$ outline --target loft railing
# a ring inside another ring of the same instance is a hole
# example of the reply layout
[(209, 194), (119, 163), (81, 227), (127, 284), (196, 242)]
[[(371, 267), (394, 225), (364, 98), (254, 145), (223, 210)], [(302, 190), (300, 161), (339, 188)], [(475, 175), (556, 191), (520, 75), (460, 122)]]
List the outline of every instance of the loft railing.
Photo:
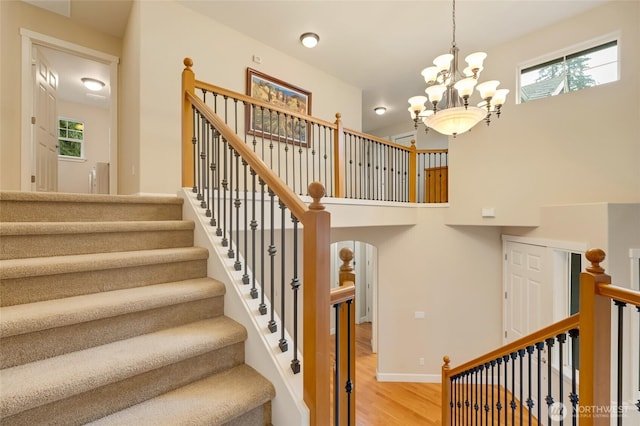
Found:
[[(380, 138), (344, 128), (341, 115), (337, 112), (335, 122), (328, 122), (311, 116), (280, 108), (252, 97), (219, 87), (196, 79), (191, 69), (193, 62), (189, 59), (185, 71), (190, 71), (189, 82), (193, 95), (198, 95), (202, 100), (260, 159), (298, 195), (307, 195), (307, 188), (311, 182), (322, 182), (328, 197), (401, 202), (425, 202), (442, 203), (447, 202), (447, 174), (448, 150), (417, 150), (414, 141), (409, 148)], [(195, 161), (191, 135), (193, 122), (189, 121), (182, 134), (182, 182), (184, 187), (191, 187), (204, 170), (201, 162)], [(187, 116), (189, 111), (183, 111), (183, 116)]]
[[(640, 321), (640, 292), (611, 285), (611, 278), (600, 265), (606, 255), (601, 249), (591, 249), (585, 254), (591, 265), (580, 276), (580, 312), (572, 316), (452, 369), (449, 358), (445, 356), (442, 371), (442, 425), (498, 424), (511, 425), (536, 424), (609, 425), (612, 419), (621, 426), (628, 409), (640, 409), (640, 398), (633, 406), (623, 401), (622, 390), (631, 378), (631, 372), (624, 370), (623, 355), (625, 351), (624, 317), (626, 305), (635, 305), (636, 321)], [(611, 324), (612, 305), (616, 307), (617, 322), (613, 334)], [(632, 362), (640, 363), (640, 353), (631, 353), (632, 349), (626, 348)], [(611, 371), (616, 391), (611, 395)], [(616, 357), (612, 368), (611, 353)]]
[[(332, 409), (336, 416), (336, 424), (348, 424), (355, 414), (355, 403), (352, 392), (355, 383), (352, 335), (356, 319), (351, 307), (355, 294), (353, 274), (348, 273), (348, 263), (352, 258), (345, 260), (339, 289), (330, 290), (330, 215), (320, 202), (326, 191), (321, 182), (300, 180), (297, 185), (307, 185), (303, 191), (282, 180), (290, 175), (273, 173), (279, 168), (286, 171), (288, 160), (269, 164), (256, 153), (266, 145), (249, 144), (238, 136), (238, 129), (230, 127), (224, 118), (229, 114), (227, 109), (217, 112), (195, 94), (196, 84), (190, 61), (187, 57), (182, 77), (183, 91), (183, 140), (189, 140), (188, 146), (183, 146), (183, 157), (190, 161), (188, 170), (183, 169), (183, 184), (191, 188), (207, 217), (214, 233), (218, 237), (236, 271), (242, 271), (242, 283), (250, 287), (249, 296), (259, 300), (258, 314), (268, 318), (266, 329), (279, 335), (278, 346), (280, 351), (291, 353), (290, 367), (294, 374), (303, 373), (303, 399), (309, 409), (311, 425), (330, 425)], [(336, 330), (336, 383), (345, 383), (344, 392), (338, 385), (332, 407), (330, 387), (331, 381), (330, 316), (331, 306), (335, 307), (339, 320)], [(309, 195), (313, 200), (307, 207), (295, 191)], [(298, 294), (302, 284), (304, 288), (301, 307)], [(284, 156), (290, 153), (285, 149), (276, 151)], [(303, 361), (298, 357), (299, 347), (303, 355)]]

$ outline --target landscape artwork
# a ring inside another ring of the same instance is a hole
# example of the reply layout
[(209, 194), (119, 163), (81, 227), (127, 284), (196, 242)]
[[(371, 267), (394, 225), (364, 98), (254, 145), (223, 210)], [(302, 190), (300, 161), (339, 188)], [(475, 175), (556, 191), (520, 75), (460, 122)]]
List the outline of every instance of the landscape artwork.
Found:
[(266, 139), (303, 146), (307, 146), (310, 135), (310, 129), (305, 120), (300, 117), (311, 114), (311, 93), (250, 68), (247, 68), (247, 94), (253, 98), (269, 104), (278, 109), (288, 111), (279, 114), (274, 110), (262, 109), (258, 107), (247, 109), (247, 127), (249, 134), (262, 137)]

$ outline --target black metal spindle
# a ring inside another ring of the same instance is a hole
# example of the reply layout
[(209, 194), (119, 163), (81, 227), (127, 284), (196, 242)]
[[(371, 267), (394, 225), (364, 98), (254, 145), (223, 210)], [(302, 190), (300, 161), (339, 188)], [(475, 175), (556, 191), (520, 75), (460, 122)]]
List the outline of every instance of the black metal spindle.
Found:
[(193, 172), (193, 183), (192, 192), (196, 194), (198, 190), (197, 185), (197, 139), (196, 134), (197, 130), (197, 118), (199, 114), (194, 106), (192, 104), (192, 119), (193, 123), (192, 134), (192, 141), (191, 139), (193, 150), (193, 165), (194, 163)]
[(545, 340), (547, 347), (547, 371), (548, 391), (547, 395), (545, 399), (548, 407), (548, 424), (551, 425), (552, 419), (552, 405), (554, 401), (552, 394), (552, 350), (554, 343), (554, 338), (549, 338)]
[(277, 324), (275, 320), (275, 302), (274, 298), (275, 286), (275, 258), (277, 251), (275, 244), (275, 194), (269, 186), (268, 193), (270, 200), (270, 242), (268, 250), (268, 254), (270, 259), (270, 303), (270, 320), (268, 323), (269, 330), (274, 334), (277, 330)]
[(299, 219), (292, 214), (291, 217), (293, 224), (293, 278), (291, 283), (291, 287), (293, 291), (293, 359), (291, 363), (291, 368), (295, 375), (300, 372), (300, 362), (297, 357), (298, 347), (298, 299), (300, 284), (298, 276), (298, 227)]
[(617, 364), (616, 368), (617, 374), (617, 404), (616, 409), (617, 425), (622, 426), (623, 404), (622, 398), (623, 398), (622, 390), (623, 386), (623, 370), (624, 328), (624, 309), (627, 305), (623, 302), (614, 299), (614, 305), (617, 306), (617, 323), (618, 327), (617, 334)]
[(575, 351), (577, 347), (579, 335), (579, 329), (573, 329), (569, 331), (569, 335), (571, 340), (572, 353), (571, 362), (571, 392), (569, 396), (570, 401), (572, 405), (572, 425), (575, 426), (577, 425), (577, 406), (578, 402), (577, 387), (577, 368), (576, 364)]
[(523, 364), (526, 351), (525, 349), (518, 350), (519, 362), (519, 372), (520, 376), (519, 385), (519, 415), (520, 425), (524, 424), (523, 423), (523, 404), (524, 398), (523, 385), (524, 387), (523, 380), (523, 368), (524, 370)]
[(260, 282), (261, 287), (260, 296), (261, 302), (259, 306), (259, 310), (260, 314), (265, 315), (267, 314), (267, 309), (265, 301), (265, 283), (266, 285), (265, 277), (265, 229), (265, 181), (261, 178), (259, 179), (261, 200), (260, 207), (260, 225), (261, 223), (260, 232), (260, 243), (261, 247), (260, 254), (261, 258), (260, 269), (260, 273), (261, 277)]
[(222, 137), (222, 163), (223, 161), (222, 179), (221, 183), (222, 187), (222, 229), (221, 236), (223, 237), (221, 243), (223, 247), (228, 247), (227, 230), (227, 196), (228, 182), (227, 178), (228, 176), (227, 171), (228, 143), (226, 138)]
[[(497, 411), (495, 417), (497, 421), (498, 426), (502, 425), (501, 424), (501, 415), (502, 405), (500, 401), (501, 390), (501, 377), (500, 372), (503, 359), (498, 357), (495, 361), (496, 365), (497, 377), (497, 385), (498, 389), (496, 402), (495, 404), (495, 408)], [(507, 389), (506, 388), (506, 381), (503, 388)], [(493, 417), (492, 418), (492, 425), (494, 424)], [(492, 414), (493, 416), (493, 409)]]
[(345, 389), (347, 393), (347, 425), (351, 425), (352, 398), (353, 384), (352, 378), (351, 363), (351, 359), (353, 352), (355, 349), (351, 343), (352, 324), (350, 319), (353, 299), (347, 300), (347, 371), (347, 381), (345, 385)]
[(248, 237), (249, 231), (248, 220), (249, 222), (248, 213), (248, 187), (249, 183), (248, 176), (248, 165), (247, 161), (243, 157), (242, 161), (244, 176), (244, 241), (244, 272), (242, 280), (245, 285), (250, 283), (250, 280), (248, 270), (248, 259), (247, 259), (249, 250), (248, 245)]
[(228, 232), (224, 233), (229, 235), (227, 244), (228, 246), (228, 250), (227, 252), (228, 258), (233, 259), (235, 256), (233, 245), (234, 217), (233, 212), (234, 206), (233, 197), (235, 181), (234, 178), (234, 163), (233, 159), (235, 151), (229, 144), (227, 154), (229, 157), (228, 161), (229, 167), (229, 191), (225, 191), (225, 198), (228, 197), (229, 199), (229, 207), (228, 211), (229, 225)]
[(515, 400), (516, 389), (515, 386), (515, 378), (516, 376), (515, 371), (517, 355), (517, 352), (513, 352), (511, 355), (512, 364), (511, 362), (511, 377), (512, 381), (511, 386), (511, 399), (510, 403), (511, 413), (511, 417), (512, 425), (515, 425), (515, 411), (517, 407)]
[(256, 232), (258, 224), (256, 220), (256, 198), (257, 194), (256, 181), (257, 172), (251, 167), (250, 172), (252, 179), (252, 187), (251, 220), (250, 224), (252, 244), (251, 245), (251, 261), (252, 263), (251, 286), (250, 294), (253, 299), (258, 299), (258, 291), (256, 285)]
[(503, 355), (504, 365), (504, 378), (505, 382), (504, 391), (504, 414), (505, 426), (509, 425), (508, 424), (508, 411), (509, 413), (508, 394), (507, 390), (508, 388), (508, 365), (510, 357), (509, 355)]
[(489, 402), (489, 368), (491, 364), (489, 363), (485, 363), (484, 367), (485, 371), (485, 380), (484, 384), (485, 396), (484, 402), (485, 401), (484, 407), (485, 413), (485, 424), (488, 424), (488, 419), (490, 407)]
[(470, 423), (470, 411), (471, 407), (470, 398), (470, 391), (471, 387), (470, 383), (471, 379), (470, 375), (470, 371), (465, 371), (465, 380), (464, 397), (465, 399), (464, 406), (465, 404), (463, 424), (467, 424)]
[(236, 236), (236, 246), (235, 255), (234, 270), (238, 271), (242, 270), (242, 265), (240, 261), (240, 209), (242, 205), (240, 198), (240, 177), (239, 179), (240, 164), (239, 160), (240, 156), (238, 150), (233, 150), (233, 154), (235, 159), (235, 197), (234, 202), (235, 214)]
[(529, 346), (526, 348), (528, 356), (527, 358), (528, 364), (528, 374), (527, 372), (528, 392), (527, 404), (528, 412), (528, 424), (531, 425), (532, 423), (532, 410), (534, 403), (532, 396), (532, 357), (534, 350), (534, 346)]
[(285, 335), (285, 331), (284, 322), (286, 318), (286, 297), (285, 282), (286, 252), (286, 238), (285, 215), (286, 205), (279, 199), (280, 214), (281, 218), (280, 247), (281, 254), (280, 255), (280, 276), (281, 280), (280, 291), (280, 305), (281, 312), (280, 314), (282, 323), (281, 326), (281, 336), (279, 342), (279, 347), (282, 352), (286, 352), (288, 349), (288, 344)]
[(219, 136), (218, 130), (211, 126), (210, 129), (210, 155), (209, 172), (210, 170), (209, 184), (211, 188), (211, 197), (210, 202), (211, 218), (209, 222), (211, 226), (216, 226), (217, 220), (215, 213), (215, 209), (216, 177), (216, 169), (215, 152)]
[(221, 141), (223, 138), (218, 132), (216, 140), (214, 138), (215, 147), (214, 152), (215, 174), (217, 206), (217, 220), (215, 225), (216, 227), (216, 236), (222, 236), (223, 232), (221, 227), (221, 223), (222, 215), (221, 217), (222, 205), (222, 181), (221, 176), (222, 170), (220, 166), (221, 164), (221, 155), (222, 145)]
[[(563, 355), (564, 349), (564, 345), (566, 341), (566, 333), (562, 333), (557, 336), (558, 345), (559, 361), (559, 398), (559, 404), (562, 410), (564, 410), (564, 373), (563, 369), (564, 365)], [(564, 415), (562, 415), (560, 419), (560, 425), (562, 426), (564, 423)]]
[(474, 404), (473, 406), (475, 413), (475, 420), (476, 426), (478, 423), (478, 414), (479, 409), (478, 400), (478, 367), (473, 368), (474, 374), (473, 379), (475, 387), (473, 391), (474, 401), (473, 399)]
[(539, 342), (535, 344), (537, 352), (537, 417), (539, 425), (542, 420), (541, 418), (542, 414), (541, 412), (542, 408), (542, 393), (541, 395), (542, 389), (542, 352), (544, 348), (544, 342)]

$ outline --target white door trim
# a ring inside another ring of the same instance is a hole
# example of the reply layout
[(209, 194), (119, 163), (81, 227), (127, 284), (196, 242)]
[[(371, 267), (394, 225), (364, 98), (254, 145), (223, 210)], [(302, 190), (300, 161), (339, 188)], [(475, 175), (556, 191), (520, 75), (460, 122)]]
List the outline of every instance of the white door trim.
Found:
[(110, 126), (109, 158), (110, 168), (113, 172), (110, 175), (110, 192), (113, 194), (117, 193), (118, 147), (118, 112), (117, 108), (118, 102), (118, 70), (119, 58), (115, 56), (30, 30), (21, 27), (20, 32), (22, 40), (21, 59), (21, 149), (20, 179), (22, 191), (33, 191), (34, 187), (31, 182), (31, 176), (35, 173), (34, 166), (34, 155), (32, 147), (32, 131), (31, 118), (33, 114), (33, 93), (31, 67), (31, 52), (34, 44), (45, 46), (64, 51), (93, 60), (107, 64), (110, 70), (111, 93), (110, 98), (111, 121)]

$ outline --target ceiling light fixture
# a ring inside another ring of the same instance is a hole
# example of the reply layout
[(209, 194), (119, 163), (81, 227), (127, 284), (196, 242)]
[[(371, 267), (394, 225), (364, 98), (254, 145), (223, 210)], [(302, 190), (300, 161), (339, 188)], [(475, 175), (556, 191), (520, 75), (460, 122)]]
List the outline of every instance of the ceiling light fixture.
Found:
[[(484, 82), (476, 86), (479, 75), (483, 68), (483, 62), (487, 55), (483, 52), (473, 53), (464, 58), (468, 65), (460, 74), (458, 66), (458, 49), (455, 38), (455, 0), (453, 0), (452, 16), (453, 26), (453, 35), (452, 46), (448, 54), (440, 55), (433, 60), (433, 66), (424, 69), (421, 73), (427, 83), (427, 87), (425, 91), (428, 96), (415, 96), (409, 99), (409, 111), (416, 130), (420, 121), (426, 126), (426, 130), (432, 128), (442, 134), (455, 136), (469, 130), (484, 119), (489, 126), (492, 111), (499, 117), (509, 89), (496, 90), (500, 82), (493, 80)], [(468, 106), (469, 99), (475, 87), (483, 100), (478, 106)], [(431, 102), (432, 108), (425, 108), (426, 101)]]
[(319, 40), (319, 36), (317, 34), (310, 32), (306, 32), (308, 33), (305, 33), (300, 36), (300, 40), (303, 45), (308, 48), (312, 48), (316, 46), (318, 44)]
[(374, 111), (377, 115), (381, 115), (385, 114), (386, 110), (387, 110), (386, 107), (380, 106), (375, 108), (374, 107)]
[(92, 91), (98, 91), (102, 89), (105, 85), (105, 83), (99, 80), (91, 78), (85, 78), (81, 78), (82, 82), (86, 88)]

